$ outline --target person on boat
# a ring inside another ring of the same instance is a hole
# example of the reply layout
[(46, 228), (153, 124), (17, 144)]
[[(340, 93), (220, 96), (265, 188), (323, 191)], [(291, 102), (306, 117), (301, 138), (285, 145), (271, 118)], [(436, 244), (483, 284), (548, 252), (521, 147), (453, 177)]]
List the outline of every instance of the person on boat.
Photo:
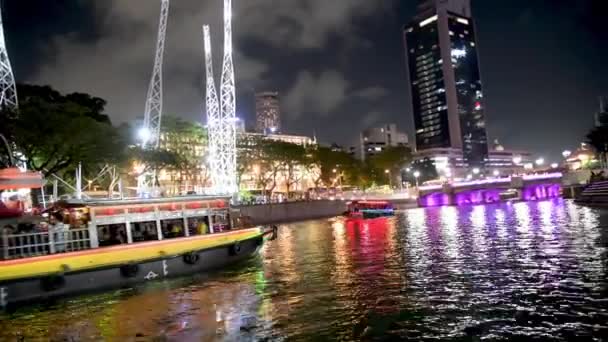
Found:
[(171, 233), (172, 237), (177, 237), (182, 236), (182, 228), (180, 224), (174, 223), (172, 224)]
[(206, 224), (205, 220), (202, 220), (198, 223), (197, 228), (197, 233), (198, 235), (202, 235), (207, 234), (208, 228), (207, 224)]
[(102, 228), (99, 236), (99, 242), (101, 246), (108, 245), (110, 240), (111, 240), (111, 236), (107, 228), (103, 227), (105, 228)]
[(55, 252), (65, 252), (66, 248), (66, 241), (68, 238), (69, 230), (69, 226), (63, 223), (63, 218), (59, 212), (55, 212), (50, 215), (49, 222), (49, 233), (53, 234), (55, 247)]
[(125, 231), (121, 229), (118, 233), (117, 236), (118, 244), (127, 244), (128, 242), (128, 240), (127, 235)]
[(143, 234), (139, 225), (135, 225), (132, 231), (132, 237), (134, 242), (144, 241), (144, 238)]

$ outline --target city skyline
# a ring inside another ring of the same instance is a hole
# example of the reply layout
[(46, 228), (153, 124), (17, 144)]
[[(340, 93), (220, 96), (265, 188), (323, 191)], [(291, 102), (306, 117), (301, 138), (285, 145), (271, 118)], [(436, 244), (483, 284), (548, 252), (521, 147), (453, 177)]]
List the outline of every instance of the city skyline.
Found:
[[(412, 136), (413, 126), (403, 58), (402, 29), (416, 13), (416, 1), (394, 1), (376, 5), (358, 1), (330, 5), (320, 1), (288, 2), (273, 9), (269, 1), (235, 2), (235, 16), (248, 12), (250, 16), (235, 22), (235, 67), (241, 76), (237, 88), (238, 114), (251, 123), (255, 117), (253, 89), (270, 88), (285, 94), (283, 122), (286, 132), (309, 134), (315, 131), (323, 141), (352, 145), (361, 129), (386, 122), (395, 122)], [(606, 71), (600, 67), (607, 48), (599, 43), (607, 35), (600, 25), (601, 1), (580, 1), (574, 9), (567, 1), (539, 1), (489, 5), (475, 0), (473, 4), (487, 104), (488, 139), (498, 138), (509, 148), (526, 149), (556, 158), (562, 149), (573, 147), (593, 125), (598, 96), (606, 94)], [(158, 8), (158, 2), (93, 2), (60, 6), (32, 0), (27, 3), (3, 2), (6, 39), (17, 81), (51, 85), (63, 91), (84, 91), (108, 100), (108, 113), (115, 122), (128, 121), (141, 114), (152, 61)], [(202, 44), (199, 40), (199, 25), (208, 21), (216, 31), (222, 26), (218, 20), (209, 20), (221, 5), (221, 1), (182, 1), (173, 7), (167, 30), (166, 114), (177, 114), (187, 119), (199, 120), (202, 115)], [(333, 13), (327, 19), (314, 13)], [(287, 25), (276, 18), (287, 17)], [(214, 39), (214, 46), (219, 46), (220, 40)]]

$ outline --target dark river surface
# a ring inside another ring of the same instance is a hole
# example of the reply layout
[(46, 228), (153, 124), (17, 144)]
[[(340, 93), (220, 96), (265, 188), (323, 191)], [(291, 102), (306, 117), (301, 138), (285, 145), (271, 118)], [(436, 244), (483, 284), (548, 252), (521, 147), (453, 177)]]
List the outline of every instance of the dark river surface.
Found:
[(608, 341), (608, 211), (586, 208), (564, 200), (468, 207), (450, 207), (402, 211), (395, 218), (352, 221), (340, 218), (282, 225), (277, 240), (267, 243), (259, 256), (230, 269), (203, 276), (153, 283), (137, 288), (64, 300), (57, 303), (26, 308), (0, 317), (0, 340), (43, 340), (70, 341), (93, 340), (124, 341), (197, 341), (301, 340), (312, 341), (335, 340), (503, 340)]

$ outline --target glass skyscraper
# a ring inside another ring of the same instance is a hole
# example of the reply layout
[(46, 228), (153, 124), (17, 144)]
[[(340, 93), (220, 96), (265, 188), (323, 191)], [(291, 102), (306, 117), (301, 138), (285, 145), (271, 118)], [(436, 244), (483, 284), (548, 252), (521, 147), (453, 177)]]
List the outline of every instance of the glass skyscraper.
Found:
[(471, 15), (470, 0), (426, 0), (420, 4), (418, 14), (410, 25), (405, 27), (404, 36), (412, 97), (416, 136), (416, 146), (418, 151), (434, 149), (449, 148), (462, 150), (464, 167), (484, 169), (488, 158), (488, 147), (484, 111), (484, 97), (480, 75), (474, 24)]

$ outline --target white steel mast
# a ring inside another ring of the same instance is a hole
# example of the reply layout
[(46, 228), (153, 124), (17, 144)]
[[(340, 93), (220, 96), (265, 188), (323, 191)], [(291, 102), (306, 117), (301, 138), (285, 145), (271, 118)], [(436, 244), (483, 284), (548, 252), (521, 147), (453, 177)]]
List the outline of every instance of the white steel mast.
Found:
[(144, 147), (154, 148), (158, 148), (160, 140), (160, 131), (162, 115), (162, 71), (166, 31), (169, 8), (169, 0), (161, 0), (161, 10), (157, 43), (156, 47), (154, 67), (151, 81), (149, 86), (145, 108), (144, 125), (144, 131), (142, 135)]
[(229, 194), (233, 194), (238, 191), (236, 181), (236, 118), (235, 79), (232, 52), (232, 0), (224, 0), (224, 51), (222, 72), (221, 79), (221, 118), (220, 123), (221, 127), (218, 137), (218, 166), (220, 175), (222, 180), (216, 190), (222, 193)]
[(221, 115), (213, 71), (212, 52), (209, 25), (203, 25), (206, 78), (206, 111), (208, 135), (209, 161), (209, 167), (211, 171), (211, 177), (214, 188), (214, 192), (219, 192), (216, 187), (222, 182), (219, 172), (220, 168), (217, 161), (219, 160), (218, 151), (218, 139), (221, 135), (220, 128)]
[(5, 108), (16, 109), (18, 105), (17, 95), (15, 81), (6, 47), (3, 24), (2, 16), (0, 7), (0, 108)]
[[(144, 123), (139, 133), (143, 148), (158, 149), (160, 141), (160, 133), (162, 114), (162, 104), (163, 96), (162, 87), (162, 71), (166, 31), (169, 9), (169, 0), (161, 0), (161, 9), (153, 73), (149, 86), (145, 107), (144, 119)], [(138, 180), (137, 193), (141, 196), (148, 192), (150, 188), (155, 189), (156, 177), (155, 172), (147, 172), (138, 176)]]

